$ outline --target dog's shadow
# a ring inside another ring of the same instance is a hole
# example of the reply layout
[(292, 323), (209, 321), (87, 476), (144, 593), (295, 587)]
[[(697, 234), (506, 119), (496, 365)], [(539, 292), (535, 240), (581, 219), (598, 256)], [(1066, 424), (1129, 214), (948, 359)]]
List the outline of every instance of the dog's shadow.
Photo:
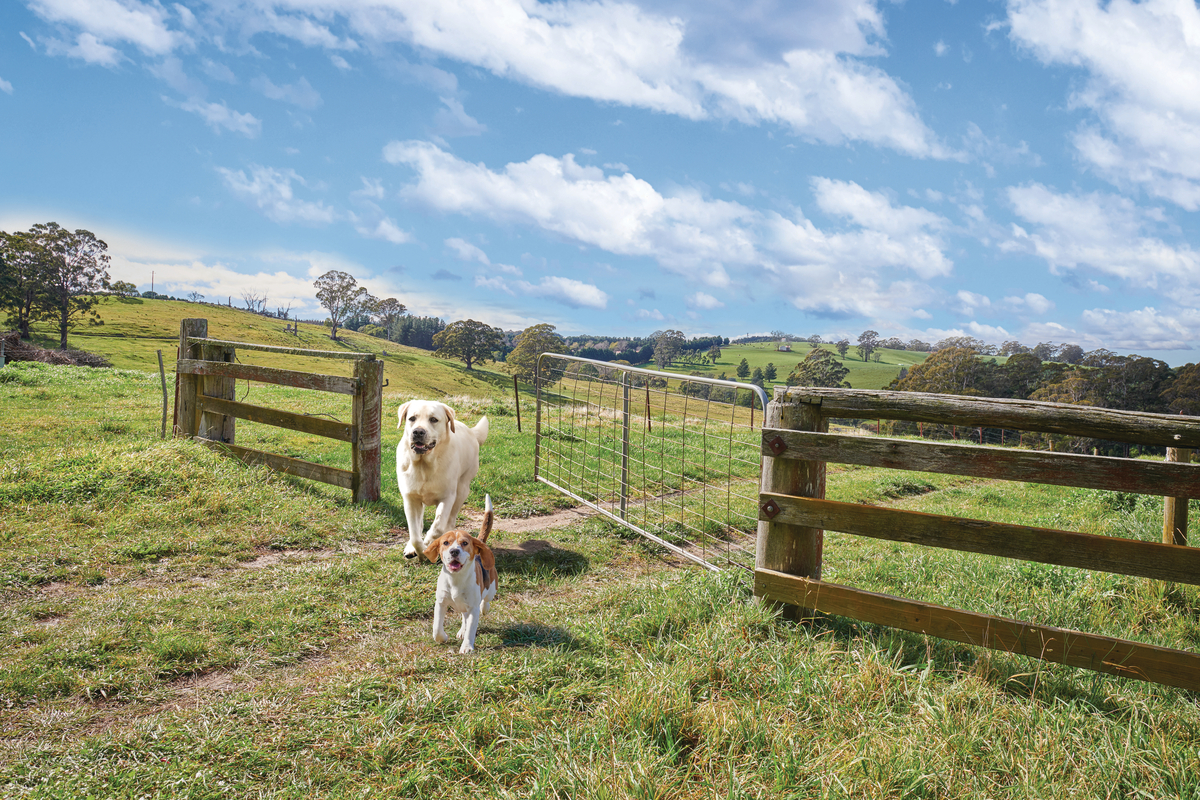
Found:
[(558, 648), (566, 650), (583, 650), (584, 644), (569, 631), (560, 627), (527, 622), (513, 622), (492, 629), (500, 638), (499, 648), (533, 647)]
[(528, 579), (549, 579), (580, 574), (586, 571), (590, 565), (589, 559), (582, 554), (561, 548), (545, 540), (528, 540), (517, 545), (511, 546), (499, 544), (491, 545), (491, 549), (495, 557), (497, 569), (501, 576), (510, 575), (519, 575)]

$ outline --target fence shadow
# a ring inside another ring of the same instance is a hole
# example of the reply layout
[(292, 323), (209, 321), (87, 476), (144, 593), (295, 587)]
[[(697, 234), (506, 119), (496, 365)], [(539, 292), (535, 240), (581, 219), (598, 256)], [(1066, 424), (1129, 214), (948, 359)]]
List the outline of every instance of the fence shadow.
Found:
[(515, 546), (497, 545), (491, 548), (496, 559), (497, 569), (501, 575), (512, 575), (533, 576), (547, 578), (580, 574), (588, 570), (590, 562), (587, 557), (577, 552), (558, 547), (545, 540), (528, 540)]
[(567, 650), (579, 650), (584, 648), (585, 644), (564, 628), (533, 623), (510, 623), (495, 631), (500, 636), (500, 648), (528, 647), (561, 648)]

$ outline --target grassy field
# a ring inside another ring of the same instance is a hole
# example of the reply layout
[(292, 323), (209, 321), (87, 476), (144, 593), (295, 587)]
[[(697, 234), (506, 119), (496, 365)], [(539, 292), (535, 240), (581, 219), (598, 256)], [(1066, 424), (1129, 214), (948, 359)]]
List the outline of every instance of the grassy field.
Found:
[[(0, 796), (42, 798), (240, 797), (551, 798), (1033, 798), (1126, 797), (1200, 798), (1200, 696), (831, 618), (804, 625), (782, 621), (753, 601), (743, 574), (704, 574), (593, 518), (528, 533), (517, 527), (563, 504), (531, 477), (532, 436), (518, 433), (500, 373), (471, 374), (422, 353), (388, 349), (387, 411), (409, 395), (448, 396), (468, 423), (487, 412), (493, 427), (469, 507), (477, 509), (484, 490), (499, 500), (496, 544), (501, 593), (469, 658), (433, 643), (429, 632), (436, 568), (404, 562), (395, 476), (385, 470), (382, 502), (353, 507), (346, 492), (242, 466), (187, 442), (157, 439), (161, 398), (153, 350), (169, 347), (188, 304), (146, 301), (158, 320), (118, 337), (116, 317), (85, 345), (117, 363), (113, 371), (13, 363), (0, 370), (0, 544)], [(865, 588), (1193, 650), (1200, 648), (1200, 593), (1193, 587), (904, 546), (829, 533), (826, 538), (826, 577)], [(1146, 498), (857, 468), (830, 468), (830, 498), (1157, 540), (1162, 506)], [(239, 422), (239, 440), (344, 467), (349, 449)], [(295, 391), (254, 386), (252, 400), (336, 415), (344, 411)], [(250, 330), (205, 309), (214, 336), (275, 342), (271, 329)], [(399, 437), (385, 426), (385, 453)]]
[[(765, 369), (768, 363), (774, 363), (777, 369), (777, 380), (773, 383), (767, 382), (768, 395), (773, 385), (785, 385), (788, 374), (804, 359), (811, 349), (807, 342), (792, 342), (792, 352), (778, 352), (776, 343), (769, 342), (726, 346), (721, 349), (722, 354), (717, 364), (698, 368), (682, 368), (671, 370), (686, 374), (694, 370), (714, 378), (724, 371), (730, 380), (737, 380), (735, 373), (740, 362), (744, 357), (752, 371), (756, 366)], [(850, 371), (846, 379), (854, 389), (884, 389), (898, 375), (901, 368), (923, 362), (929, 354), (901, 350), (879, 349), (880, 361), (862, 362), (855, 347), (851, 347), (844, 359), (837, 357)], [(828, 343), (819, 346), (836, 354), (836, 348)]]

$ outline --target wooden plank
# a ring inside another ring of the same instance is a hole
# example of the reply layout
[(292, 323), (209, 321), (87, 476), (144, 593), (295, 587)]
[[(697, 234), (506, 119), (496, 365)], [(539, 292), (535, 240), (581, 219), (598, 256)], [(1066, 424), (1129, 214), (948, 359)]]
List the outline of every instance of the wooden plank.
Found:
[(755, 594), (769, 601), (811, 607), (823, 612), (945, 639), (1126, 677), (1200, 691), (1200, 655), (1190, 652), (949, 608), (766, 570), (758, 569), (755, 573)]
[(820, 404), (824, 416), (836, 418), (889, 419), (978, 427), (1008, 428), (1160, 446), (1193, 448), (1200, 447), (1200, 417), (1145, 413), (1039, 401), (974, 397), (879, 390), (832, 389), (817, 387), (776, 387), (776, 399), (785, 396), (792, 400)]
[[(200, 412), (197, 435), (203, 438), (234, 444), (236, 434), (235, 417), (204, 410), (198, 407)], [(201, 398), (210, 397), (233, 401), (236, 397), (236, 382), (233, 378), (208, 375), (199, 378)], [(234, 363), (236, 353), (233, 348), (202, 344), (200, 357), (202, 361), (213, 363)]]
[(298, 348), (284, 347), (197, 337), (189, 337), (188, 341), (192, 344), (215, 345), (219, 346), (232, 347), (236, 349), (268, 352), (284, 354), (350, 360), (375, 360), (375, 355), (371, 353), (366, 353), (335, 351), (321, 351)]
[(383, 361), (357, 361), (355, 365), (355, 376), (358, 381), (359, 391), (354, 397), (353, 416), (358, 433), (353, 445), (354, 502), (376, 502), (381, 497), (382, 407)]
[(197, 402), (202, 411), (225, 415), (249, 421), (293, 430), (346, 442), (354, 442), (356, 430), (352, 424), (244, 403), (212, 397), (200, 397)]
[(762, 506), (771, 501), (780, 509), (773, 519), (787, 523), (839, 531), (874, 538), (1122, 574), (1200, 585), (1200, 548), (969, 519), (851, 503), (795, 497), (763, 492), (760, 496), (760, 520), (769, 518)]
[[(819, 579), (821, 575), (824, 533), (820, 526), (792, 525), (782, 518), (759, 522), (755, 559), (758, 567)], [(774, 459), (767, 457), (762, 459), (761, 490), (805, 497), (824, 498), (826, 486), (826, 468), (823, 460)], [(764, 424), (816, 432), (820, 435), (827, 430), (827, 421), (814, 406), (802, 403), (774, 401), (768, 404)], [(805, 609), (789, 608), (783, 613), (790, 618), (810, 616), (811, 612)]]
[(817, 433), (764, 428), (762, 454), (767, 457), (776, 453), (770, 444), (778, 436), (788, 448), (778, 456), (785, 459), (819, 460), (831, 462), (1008, 480), (1186, 498), (1200, 498), (1200, 465), (1159, 462), (1085, 455), (1031, 451), (940, 442), (922, 442), (872, 437)]
[(323, 482), (346, 489), (351, 489), (353, 475), (350, 471), (230, 444), (195, 437), (194, 440), (216, 451), (229, 454), (250, 465), (263, 466), (302, 478)]
[(241, 379), (350, 395), (354, 394), (357, 388), (357, 380), (349, 377), (335, 376), (242, 364), (185, 359), (178, 362), (177, 371), (183, 374), (206, 376), (217, 376), (235, 379)]

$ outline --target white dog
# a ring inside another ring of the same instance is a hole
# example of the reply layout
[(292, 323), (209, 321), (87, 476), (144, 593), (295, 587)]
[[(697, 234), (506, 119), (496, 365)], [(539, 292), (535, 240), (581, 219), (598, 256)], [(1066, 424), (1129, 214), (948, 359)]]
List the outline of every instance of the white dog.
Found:
[(479, 537), (474, 537), (462, 530), (451, 530), (430, 544), (424, 554), (432, 561), (442, 560), (442, 568), (437, 584), (432, 631), (434, 640), (440, 644), (449, 641), (444, 627), (447, 612), (460, 613), (463, 619), (456, 637), (461, 641), (459, 654), (472, 653), (481, 617), (488, 613), (491, 603), (497, 595), (497, 574), (494, 555), (486, 543), (494, 521), (490, 495), (485, 498), (485, 514)]
[[(408, 527), (409, 541), (404, 550), (405, 558), (414, 559), (429, 543), (452, 528), (468, 495), (471, 482), (479, 470), (479, 447), (487, 438), (489, 427), (487, 416), (482, 417), (473, 428), (456, 425), (454, 411), (441, 402), (416, 400), (403, 404), (399, 410), (399, 425), (405, 428), (397, 453), (397, 475)], [(436, 506), (435, 518), (427, 535), (422, 537), (426, 506)]]

